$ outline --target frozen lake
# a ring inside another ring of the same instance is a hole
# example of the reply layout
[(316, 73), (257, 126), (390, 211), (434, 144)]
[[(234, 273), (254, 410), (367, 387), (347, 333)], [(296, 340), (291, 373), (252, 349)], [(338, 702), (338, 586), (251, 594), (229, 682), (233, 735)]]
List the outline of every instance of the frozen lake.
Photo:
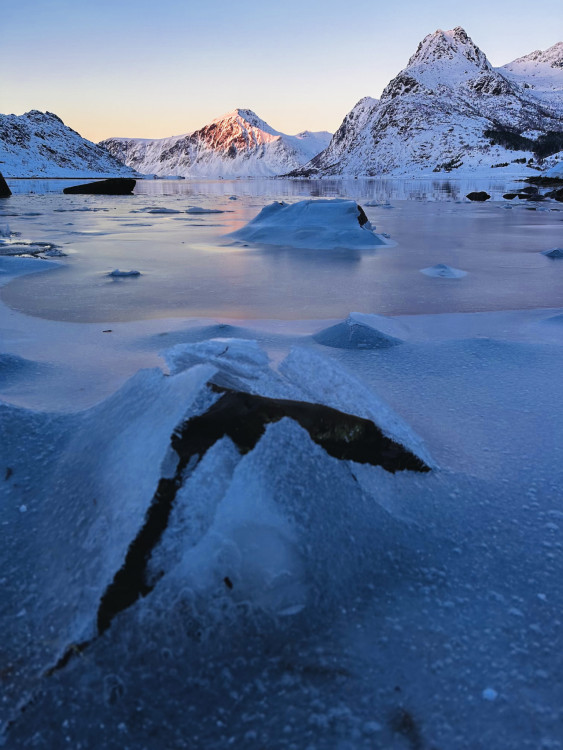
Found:
[[(562, 263), (540, 253), (561, 244), (561, 205), (501, 200), (509, 185), (478, 181), (219, 181), (142, 181), (131, 198), (64, 196), (64, 181), (13, 181), (19, 193), (0, 204), (0, 233), (21, 233), (9, 241), (54, 243), (68, 254), (52, 267), (37, 258), (0, 258), (0, 593), (0, 686), (0, 747), (272, 749), (363, 750), (532, 750), (561, 747), (563, 697), (561, 636), (563, 519), (563, 348)], [(294, 201), (308, 196), (351, 197), (364, 206), (370, 220), (396, 244), (367, 251), (309, 251), (270, 246), (236, 246), (226, 237), (274, 200)], [(467, 274), (448, 279), (419, 272), (441, 263)], [(494, 198), (486, 204), (459, 202), (468, 191), (485, 188)], [(140, 277), (107, 278), (115, 268), (141, 271)], [(191, 205), (223, 213), (185, 213)]]
[[(502, 200), (502, 193), (523, 184), (476, 180), (352, 180), (295, 181), (278, 179), (193, 182), (182, 180), (138, 181), (134, 196), (66, 196), (61, 193), (68, 180), (14, 180), (16, 195), (0, 207), (0, 221), (21, 234), (21, 239), (55, 243), (67, 256), (58, 270), (17, 279), (2, 290), (2, 299), (12, 308), (35, 316), (79, 322), (107, 322), (169, 317), (207, 317), (235, 319), (319, 319), (345, 317), (351, 310), (392, 315), (557, 307), (561, 302), (561, 286), (551, 260), (540, 253), (561, 243), (562, 211), (557, 203), (537, 204)], [(305, 197), (348, 197), (360, 202), (377, 231), (389, 234), (397, 246), (366, 251), (350, 250), (318, 251), (266, 246), (237, 247), (226, 235), (244, 225), (273, 200), (293, 201)], [(428, 278), (419, 270), (441, 263), (468, 272), (460, 279)], [(484, 204), (464, 202), (467, 191), (488, 189), (493, 199)], [(114, 269), (141, 271), (138, 278), (110, 279), (106, 274)], [(223, 213), (186, 214), (187, 209), (194, 206)]]

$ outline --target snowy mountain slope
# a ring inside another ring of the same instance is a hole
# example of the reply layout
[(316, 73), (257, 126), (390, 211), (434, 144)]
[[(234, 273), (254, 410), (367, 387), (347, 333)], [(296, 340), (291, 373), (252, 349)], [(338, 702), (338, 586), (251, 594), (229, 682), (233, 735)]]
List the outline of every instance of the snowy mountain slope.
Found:
[[(449, 170), (461, 167), (472, 169), (513, 162), (517, 158), (532, 158), (533, 143), (522, 140), (520, 152), (508, 148), (504, 131), (535, 138), (547, 131), (563, 131), (563, 115), (560, 107), (552, 104), (553, 96), (538, 98), (538, 91), (526, 88), (501, 70), (494, 69), (483, 52), (475, 45), (461, 27), (448, 31), (439, 30), (425, 37), (405, 68), (387, 85), (379, 101), (364, 99), (347, 115), (327, 149), (293, 175), (376, 175), (386, 173), (403, 174)], [(552, 78), (563, 77), (563, 69), (554, 66)], [(560, 48), (557, 44), (549, 55), (556, 59)], [(491, 137), (490, 130), (499, 137)]]
[(99, 143), (113, 155), (127, 165), (145, 174), (209, 177), (262, 176), (271, 176), (284, 173), (303, 165), (328, 145), (331, 133), (305, 131), (294, 136), (287, 135), (273, 129), (249, 109), (236, 109), (192, 133), (157, 140), (145, 139), (110, 138)]
[(49, 112), (44, 113), (33, 110), (20, 116), (12, 115), (0, 115), (0, 169), (6, 177), (97, 177), (130, 176), (134, 175), (133, 171), (112, 157), (106, 150), (83, 138), (75, 131), (65, 125), (59, 117)]
[(527, 89), (529, 94), (557, 109), (563, 113), (563, 42), (560, 42), (544, 51), (538, 50), (503, 66), (499, 70), (505, 77)]

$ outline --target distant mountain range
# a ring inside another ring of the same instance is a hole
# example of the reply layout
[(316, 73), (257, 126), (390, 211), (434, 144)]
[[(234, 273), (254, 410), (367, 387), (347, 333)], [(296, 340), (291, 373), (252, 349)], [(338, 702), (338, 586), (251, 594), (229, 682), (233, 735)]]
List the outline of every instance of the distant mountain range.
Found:
[(563, 149), (563, 43), (559, 43), (544, 52), (537, 51), (497, 69), (493, 68), (485, 55), (473, 42), (461, 27), (448, 31), (439, 30), (425, 37), (405, 68), (387, 85), (380, 100), (363, 98), (344, 119), (328, 147), (303, 167), (293, 172), (294, 176), (327, 176), (334, 175), (373, 176), (383, 174), (407, 174), (500, 167), (555, 153)]
[(462, 171), (477, 172), (495, 167), (516, 174), (548, 157), (548, 165), (563, 157), (563, 42), (543, 51), (535, 51), (500, 68), (493, 68), (485, 55), (459, 26), (449, 31), (437, 31), (425, 37), (406, 66), (387, 86), (378, 100), (366, 96), (347, 114), (336, 133), (304, 131), (292, 137), (275, 130), (249, 109), (237, 109), (188, 134), (161, 139), (110, 138), (97, 145), (87, 141), (52, 114), (32, 111), (20, 116), (0, 114), (0, 170), (6, 177), (49, 176), (88, 177), (143, 174), (162, 176), (202, 177), (305, 176), (353, 176), (402, 175)]
[(155, 140), (147, 139), (110, 138), (99, 143), (115, 157), (127, 165), (141, 172), (161, 176), (174, 175), (188, 177), (228, 177), (273, 176), (288, 172), (303, 165), (328, 146), (333, 134), (326, 132), (313, 132), (305, 131), (294, 136), (284, 134), (274, 129), (249, 109), (236, 109), (194, 132), (179, 136)]
[(0, 115), (0, 172), (6, 177), (95, 177), (132, 176), (134, 171), (117, 160), (105, 149), (83, 138), (75, 131), (65, 125), (59, 117), (49, 112), (44, 113), (33, 110), (20, 116), (12, 115)]

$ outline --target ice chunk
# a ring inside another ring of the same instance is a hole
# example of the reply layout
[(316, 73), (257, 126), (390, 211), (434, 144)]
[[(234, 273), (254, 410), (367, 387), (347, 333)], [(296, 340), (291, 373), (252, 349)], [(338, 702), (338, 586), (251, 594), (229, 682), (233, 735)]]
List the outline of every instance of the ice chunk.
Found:
[(269, 369), (269, 358), (255, 340), (249, 340), (233, 338), (216, 338), (210, 340), (192, 344), (180, 344), (168, 350), (164, 354), (165, 359), (172, 373), (177, 373), (201, 362), (212, 363), (224, 373), (247, 379), (257, 379), (263, 371)]
[[(188, 588), (201, 603), (197, 609), (209, 616), (215, 601), (227, 597), (235, 602), (279, 616), (295, 615), (307, 607), (328, 611), (361, 580), (360, 570), (366, 566), (366, 557), (386, 555), (390, 546), (373, 544), (373, 534), (395, 536), (398, 525), (389, 515), (365, 496), (344, 463), (332, 458), (309, 438), (307, 433), (291, 419), (285, 418), (268, 427), (255, 448), (240, 459), (233, 470), (235, 457), (228, 458), (228, 444), (219, 445), (204, 472), (195, 471), (186, 485), (181, 522), (167, 530), (160, 553), (167, 551), (169, 562), (180, 560), (164, 574), (147, 605), (160, 609), (159, 601), (174, 599), (170, 592)], [(215, 477), (213, 491), (206, 489), (211, 474)], [(199, 499), (202, 492), (210, 504), (202, 508)], [(334, 549), (339, 553), (339, 565), (334, 565)], [(219, 500), (225, 482), (228, 488)], [(199, 506), (203, 522), (197, 518)]]
[(155, 207), (153, 208), (149, 208), (145, 209), (146, 212), (152, 214), (178, 214), (183, 212), (177, 209), (173, 209), (164, 207)]
[(439, 263), (434, 266), (421, 269), (421, 273), (431, 277), (441, 278), (456, 279), (466, 276), (468, 272), (454, 268), (442, 263)]
[(563, 248), (558, 247), (551, 249), (543, 251), (541, 253), (548, 257), (554, 259), (559, 259), (563, 258)]
[(184, 213), (191, 214), (212, 214), (223, 213), (223, 211), (216, 209), (210, 209), (196, 206), (192, 206), (187, 209)]
[(383, 316), (357, 313), (351, 313), (347, 319), (343, 322), (322, 330), (313, 336), (314, 340), (326, 346), (345, 349), (374, 349), (387, 348), (402, 343), (400, 339), (393, 335), (390, 331), (396, 331), (402, 327), (398, 324)]
[(141, 271), (135, 270), (124, 271), (117, 269), (115, 269), (106, 275), (110, 277), (116, 278), (133, 277), (137, 277), (141, 275)]
[(331, 249), (338, 248), (361, 249), (371, 249), (391, 243), (380, 235), (376, 234), (360, 206), (354, 201), (339, 199), (321, 199), (319, 200), (304, 200), (293, 204), (273, 203), (266, 207), (244, 227), (228, 235), (236, 240), (304, 249)]
[(306, 398), (349, 414), (354, 414), (373, 421), (387, 437), (401, 444), (431, 467), (436, 465), (430, 456), (421, 438), (390, 407), (362, 382), (349, 372), (333, 361), (309, 349), (294, 346), (279, 368), (280, 372), (303, 391)]
[[(38, 673), (53, 665), (71, 644), (77, 644), (94, 636), (99, 600), (123, 562), (130, 543), (142, 525), (159, 481), (173, 430), (191, 411), (215, 368), (202, 365), (169, 378), (157, 370), (139, 372), (108, 400), (86, 411), (69, 415), (49, 415), (0, 404), (0, 459), (5, 477), (0, 518), (4, 530), (0, 556), (0, 569), (18, 571), (3, 587), (0, 626), (5, 663), (18, 663), (18, 670), (10, 677), (22, 692), (36, 679)], [(25, 628), (16, 616), (25, 600), (26, 611)], [(26, 506), (25, 516), (17, 509)]]
[(11, 236), (11, 232), (10, 228), (8, 224), (4, 225), (0, 225), (0, 237), (4, 238), (8, 238)]

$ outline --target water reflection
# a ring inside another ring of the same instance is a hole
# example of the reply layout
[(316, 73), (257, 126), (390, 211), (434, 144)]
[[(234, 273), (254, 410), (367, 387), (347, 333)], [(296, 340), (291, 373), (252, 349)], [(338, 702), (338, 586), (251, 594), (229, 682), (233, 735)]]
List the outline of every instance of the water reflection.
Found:
[[(501, 199), (504, 192), (522, 187), (520, 182), (512, 179), (463, 177), (455, 179), (451, 176), (447, 178), (427, 177), (423, 178), (311, 179), (264, 178), (224, 180), (176, 180), (158, 179), (137, 180), (135, 194), (140, 195), (185, 197), (196, 200), (208, 197), (227, 198), (231, 196), (242, 197), (337, 197), (385, 202), (395, 200), (449, 201), (461, 200), (471, 191), (485, 190), (495, 199)], [(65, 187), (81, 183), (85, 180), (43, 179), (10, 180), (10, 186), (14, 194), (32, 194), (61, 193)]]

